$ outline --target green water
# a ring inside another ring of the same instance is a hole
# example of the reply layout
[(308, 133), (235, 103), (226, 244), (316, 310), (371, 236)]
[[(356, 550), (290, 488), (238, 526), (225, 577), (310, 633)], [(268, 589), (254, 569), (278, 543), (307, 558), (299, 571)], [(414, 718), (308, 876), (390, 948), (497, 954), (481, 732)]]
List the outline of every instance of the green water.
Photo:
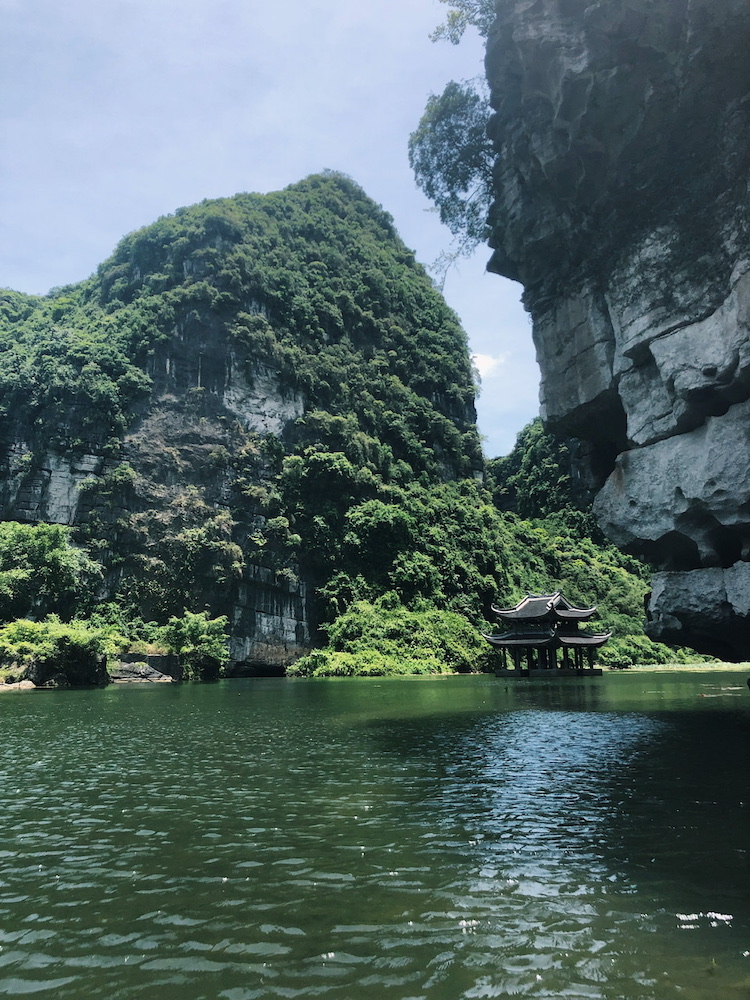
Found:
[(451, 1000), (491, 997), (728, 1000), (750, 999), (750, 695), (741, 672), (609, 674), (597, 681), (506, 682), (487, 677), (369, 681), (238, 681), (203, 687), (128, 686), (100, 691), (4, 694), (0, 699), (0, 996), (89, 1000), (235, 1000), (326, 997), (335, 1000)]

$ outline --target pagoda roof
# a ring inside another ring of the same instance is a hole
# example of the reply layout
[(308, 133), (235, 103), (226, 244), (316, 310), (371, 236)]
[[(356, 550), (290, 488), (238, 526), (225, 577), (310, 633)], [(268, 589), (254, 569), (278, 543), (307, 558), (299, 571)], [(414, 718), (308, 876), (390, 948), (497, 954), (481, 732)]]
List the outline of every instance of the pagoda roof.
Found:
[(598, 647), (604, 644), (611, 636), (613, 632), (609, 632), (594, 634), (595, 633), (582, 632), (566, 634), (559, 631), (556, 637), (562, 647)]
[(488, 635), (482, 632), (483, 637), (493, 645), (503, 647), (549, 647), (555, 645), (556, 633), (553, 627), (548, 629), (512, 629), (502, 633)]
[(531, 621), (544, 619), (562, 621), (586, 621), (596, 613), (596, 605), (589, 608), (576, 608), (559, 591), (549, 595), (528, 595), (513, 608), (502, 609), (492, 605), (491, 611), (504, 621)]
[(545, 629), (521, 629), (510, 629), (503, 633), (493, 634), (482, 633), (483, 637), (494, 646), (505, 648), (519, 647), (524, 648), (547, 648), (551, 647), (562, 648), (582, 647), (587, 648), (596, 648), (603, 645), (611, 636), (612, 632), (600, 633), (579, 632), (566, 634), (553, 628)]

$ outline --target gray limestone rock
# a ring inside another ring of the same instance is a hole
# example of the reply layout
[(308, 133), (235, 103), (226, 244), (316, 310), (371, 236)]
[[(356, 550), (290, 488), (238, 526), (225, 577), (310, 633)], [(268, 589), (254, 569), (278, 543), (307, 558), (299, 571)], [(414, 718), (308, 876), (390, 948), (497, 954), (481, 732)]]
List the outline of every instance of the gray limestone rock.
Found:
[(656, 640), (684, 645), (688, 637), (692, 646), (700, 651), (720, 656), (728, 660), (746, 660), (748, 637), (750, 630), (750, 562), (739, 562), (727, 568), (711, 568), (686, 572), (662, 572), (655, 574), (648, 616), (647, 632)]
[[(750, 557), (750, 143), (750, 6), (737, 0), (498, 0), (496, 24), (488, 40), (486, 67), (495, 111), (490, 127), (497, 154), (490, 268), (524, 283), (542, 375), (541, 412), (549, 429), (589, 442), (593, 480), (601, 488), (595, 508), (605, 530), (621, 547), (652, 560), (657, 567), (651, 611), (651, 634), (733, 657), (750, 657), (747, 613), (725, 596), (726, 573), (738, 580)], [(717, 585), (702, 586), (708, 572)]]
[(103, 687), (109, 683), (109, 677), (107, 673), (105, 657), (91, 652), (75, 651), (67, 649), (61, 649), (47, 657), (40, 657), (26, 667), (22, 679), (30, 681), (37, 687), (52, 688), (81, 687)]
[(684, 570), (710, 566), (725, 567), (750, 556), (750, 464), (741, 457), (750, 454), (750, 401), (735, 405), (725, 417), (710, 417), (697, 429), (621, 453), (614, 470), (595, 499), (594, 510), (604, 530), (620, 547), (646, 555), (655, 564), (665, 569)]
[(127, 662), (119, 661), (109, 673), (111, 683), (175, 683), (175, 678), (169, 674), (161, 672), (144, 661)]

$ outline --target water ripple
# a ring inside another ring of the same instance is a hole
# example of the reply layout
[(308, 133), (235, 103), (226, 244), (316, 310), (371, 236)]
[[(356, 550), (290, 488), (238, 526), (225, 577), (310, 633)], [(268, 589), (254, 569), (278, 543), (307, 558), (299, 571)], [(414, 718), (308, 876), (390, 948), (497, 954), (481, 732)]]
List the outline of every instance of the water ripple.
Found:
[[(490, 678), (453, 678), (421, 683), (326, 684), (238, 683), (211, 687), (68, 693), (0, 702), (3, 833), (0, 854), (0, 996), (35, 993), (63, 1000), (100, 996), (112, 1000), (249, 1000), (254, 997), (341, 1000), (458, 1000), (476, 997), (556, 997), (640, 1000), (740, 998), (750, 971), (745, 801), (750, 801), (746, 770), (747, 717), (735, 714), (670, 714), (607, 707), (601, 689), (570, 705), (546, 704), (542, 694), (507, 693)], [(723, 748), (721, 770), (710, 755), (714, 740)]]

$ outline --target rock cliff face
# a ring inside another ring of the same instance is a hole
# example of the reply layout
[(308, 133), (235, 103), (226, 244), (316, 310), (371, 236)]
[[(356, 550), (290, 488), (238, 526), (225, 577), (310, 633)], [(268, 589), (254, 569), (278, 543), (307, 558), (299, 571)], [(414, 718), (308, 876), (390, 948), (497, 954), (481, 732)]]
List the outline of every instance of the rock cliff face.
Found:
[(495, 112), (490, 129), (497, 151), (491, 270), (523, 282), (542, 374), (541, 411), (549, 429), (587, 441), (589, 478), (596, 495), (595, 510), (605, 531), (625, 550), (647, 557), (656, 567), (649, 612), (651, 636), (734, 659), (750, 658), (750, 226), (748, 217), (750, 161), (750, 6), (743, 0), (497, 0), (498, 18), (488, 41), (486, 65)]
[[(164, 574), (164, 533), (171, 532), (174, 563), (165, 569), (185, 579), (184, 604), (228, 615), (231, 623), (230, 652), (236, 671), (278, 671), (311, 646), (308, 589), (295, 564), (292, 572), (278, 573), (276, 567), (240, 556), (233, 572), (223, 565), (187, 566), (185, 547), (177, 544), (178, 537), (218, 523), (213, 541), (250, 553), (249, 535), (262, 530), (267, 519), (250, 505), (237, 510), (237, 474), (228, 457), (268, 436), (279, 439), (304, 408), (301, 394), (282, 387), (278, 373), (256, 362), (247, 377), (249, 358), (218, 328), (207, 332), (201, 324), (189, 322), (157, 348), (148, 366), (153, 391), (114, 456), (103, 442), (92, 441), (93, 452), (80, 454), (53, 449), (40, 453), (34, 450), (27, 427), (17, 426), (15, 440), (5, 453), (5, 475), (0, 481), (3, 519), (71, 525), (85, 543), (95, 539), (95, 550), (108, 570), (101, 598), (114, 598), (123, 585), (132, 598), (143, 585), (143, 577)], [(272, 477), (270, 463), (259, 461), (254, 472), (256, 485)], [(146, 617), (159, 617), (159, 608), (137, 599)]]
[(348, 178), (326, 173), (268, 195), (243, 194), (180, 210), (125, 238), (89, 280), (40, 298), (0, 291), (0, 518), (71, 525), (74, 539), (105, 569), (100, 597), (147, 621), (163, 622), (187, 609), (229, 616), (232, 656), (237, 672), (277, 671), (309, 649), (323, 598), (314, 599), (337, 571), (350, 509), (372, 499), (390, 483), (470, 477), (482, 464), (473, 404), (474, 386), (465, 333), (395, 230), (391, 218)]

